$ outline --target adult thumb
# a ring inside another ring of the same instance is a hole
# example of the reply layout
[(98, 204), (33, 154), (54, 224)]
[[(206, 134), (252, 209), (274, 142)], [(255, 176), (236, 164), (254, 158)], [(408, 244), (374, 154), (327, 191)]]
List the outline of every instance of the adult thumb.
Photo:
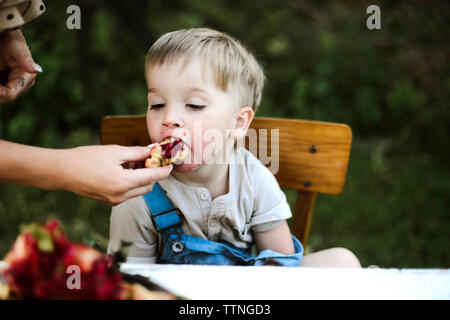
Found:
[(121, 161), (136, 161), (143, 160), (149, 157), (150, 155), (150, 147), (142, 147), (139, 146), (135, 147), (122, 147), (120, 151), (121, 152), (120, 157)]
[(43, 71), (42, 67), (37, 64), (32, 58), (30, 53), (27, 54), (26, 52), (20, 52), (16, 57), (16, 61), (20, 67), (20, 68), (29, 73), (39, 73), (43, 72)]
[(173, 169), (173, 164), (165, 166), (154, 168), (144, 168), (133, 170), (126, 171), (128, 172), (126, 173), (133, 177), (134, 181), (135, 181), (137, 186), (145, 186), (160, 180), (167, 178)]

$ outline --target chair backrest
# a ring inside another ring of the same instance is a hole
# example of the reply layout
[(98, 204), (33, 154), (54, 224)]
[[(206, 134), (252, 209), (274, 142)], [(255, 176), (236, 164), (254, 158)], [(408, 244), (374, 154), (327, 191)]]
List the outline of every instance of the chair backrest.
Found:
[[(343, 124), (301, 120), (259, 117), (255, 117), (252, 123), (245, 145), (257, 157), (273, 172), (280, 186), (298, 190), (291, 230), (306, 247), (313, 215), (317, 193), (332, 194), (338, 194), (342, 192), (345, 182), (352, 140), (352, 131), (347, 125)], [(117, 144), (126, 146), (147, 145), (151, 143), (147, 132), (145, 116), (107, 116), (102, 120), (101, 129), (101, 144)]]

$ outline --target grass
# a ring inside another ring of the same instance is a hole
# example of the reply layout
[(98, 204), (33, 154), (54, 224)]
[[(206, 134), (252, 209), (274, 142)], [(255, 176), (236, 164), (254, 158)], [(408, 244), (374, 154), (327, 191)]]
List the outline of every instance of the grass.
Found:
[[(363, 266), (376, 265), (387, 268), (391, 267), (404, 268), (446, 268), (450, 265), (449, 246), (450, 233), (449, 206), (448, 198), (450, 183), (448, 167), (439, 163), (426, 154), (387, 155), (384, 141), (354, 142), (344, 193), (338, 196), (318, 195), (316, 207), (307, 251), (311, 252), (336, 246), (348, 248), (357, 255)], [(59, 219), (71, 240), (84, 241), (87, 234), (92, 233), (108, 239), (110, 206), (89, 199), (85, 199), (65, 191), (48, 191), (27, 187), (1, 184), (0, 192), (0, 257), (4, 256), (11, 246), (19, 231), (20, 225), (35, 221), (44, 222), (53, 216)], [(295, 190), (285, 190), (291, 207), (295, 198)]]

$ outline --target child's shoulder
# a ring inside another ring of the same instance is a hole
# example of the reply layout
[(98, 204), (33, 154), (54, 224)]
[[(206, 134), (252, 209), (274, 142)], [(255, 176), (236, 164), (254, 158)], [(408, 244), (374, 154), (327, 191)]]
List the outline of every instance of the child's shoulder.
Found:
[(117, 205), (112, 208), (112, 218), (123, 220), (127, 220), (131, 218), (135, 220), (147, 220), (148, 213), (148, 209), (145, 201), (142, 195), (137, 197), (131, 198)]
[(239, 148), (235, 150), (235, 154), (236, 156), (234, 160), (236, 161), (236, 164), (242, 164), (248, 167), (251, 166), (255, 166), (262, 165), (261, 161), (252, 153), (246, 149), (244, 148)]
[(235, 160), (237, 165), (238, 170), (244, 170), (252, 179), (257, 180), (263, 180), (272, 182), (275, 180), (274, 176), (268, 168), (251, 152), (244, 148), (240, 148), (236, 150), (236, 156)]

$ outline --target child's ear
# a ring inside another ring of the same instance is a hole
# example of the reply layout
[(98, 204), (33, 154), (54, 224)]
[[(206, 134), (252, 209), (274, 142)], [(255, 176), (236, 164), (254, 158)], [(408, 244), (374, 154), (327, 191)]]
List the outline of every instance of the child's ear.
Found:
[(254, 112), (252, 108), (247, 106), (238, 109), (237, 111), (234, 120), (234, 126), (232, 129), (233, 136), (238, 139), (244, 138), (246, 134), (249, 126), (254, 117)]

